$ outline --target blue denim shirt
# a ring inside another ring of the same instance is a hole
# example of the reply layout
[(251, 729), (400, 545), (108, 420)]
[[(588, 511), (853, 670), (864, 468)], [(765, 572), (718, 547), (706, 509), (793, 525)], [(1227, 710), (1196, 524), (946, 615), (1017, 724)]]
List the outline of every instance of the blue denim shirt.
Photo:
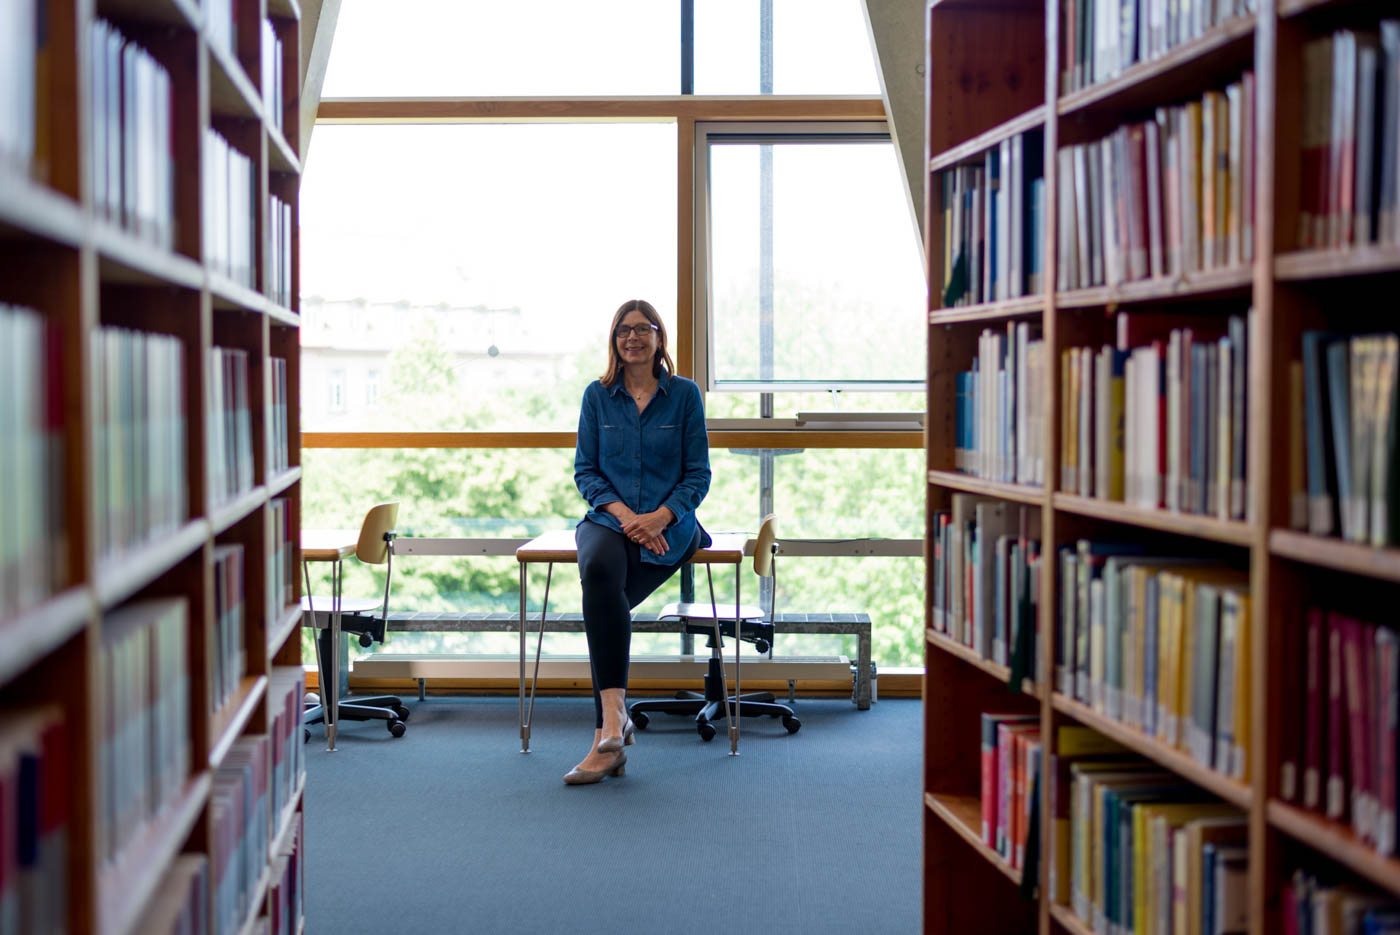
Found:
[[(636, 513), (647, 513), (666, 505), (676, 518), (663, 532), (668, 550), (660, 556), (643, 547), (640, 559), (651, 564), (677, 564), (692, 541), (698, 523), (695, 512), (710, 487), (709, 447), (700, 388), (691, 380), (662, 372), (655, 395), (640, 414), (634, 401), (624, 390), (620, 377), (610, 388), (595, 380), (584, 392), (578, 429), (575, 463), (575, 483), (591, 509), (581, 522), (593, 522), (621, 532), (620, 520), (599, 507), (619, 500)], [(701, 528), (701, 545), (709, 545), (709, 538)]]

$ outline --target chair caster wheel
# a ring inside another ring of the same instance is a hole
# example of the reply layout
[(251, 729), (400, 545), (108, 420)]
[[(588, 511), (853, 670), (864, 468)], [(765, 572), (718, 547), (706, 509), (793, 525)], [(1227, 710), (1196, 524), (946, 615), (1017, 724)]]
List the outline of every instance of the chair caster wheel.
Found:
[(765, 655), (770, 651), (771, 647), (768, 641), (761, 639), (757, 639), (754, 644), (756, 652), (760, 655)]
[(308, 743), (311, 737), (311, 732), (305, 728), (303, 731), (303, 742)]
[(714, 737), (717, 731), (709, 722), (701, 722), (697, 728), (699, 735), (703, 741), (710, 742)]
[(782, 721), (783, 725), (789, 734), (795, 734), (801, 728), (801, 723), (798, 718), (789, 716), (784, 716)]
[(399, 720), (406, 722), (410, 717), (410, 711), (405, 705), (398, 705), (393, 710)]
[(636, 729), (641, 730), (646, 728), (649, 723), (649, 717), (643, 712), (637, 711), (629, 714), (630, 717)]
[(398, 738), (403, 736), (406, 731), (406, 727), (400, 720), (395, 719), (386, 722), (387, 728), (393, 737)]
[(368, 633), (363, 633), (359, 635), (358, 641), (361, 647), (368, 648), (372, 646), (373, 641), (371, 635)]

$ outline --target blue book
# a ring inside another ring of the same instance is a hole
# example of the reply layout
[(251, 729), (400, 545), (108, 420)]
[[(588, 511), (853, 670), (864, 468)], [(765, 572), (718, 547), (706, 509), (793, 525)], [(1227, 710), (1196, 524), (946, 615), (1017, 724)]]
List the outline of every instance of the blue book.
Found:
[(1307, 331), (1302, 334), (1306, 468), (1306, 482), (1308, 498), (1308, 532), (1317, 535), (1332, 535), (1336, 530), (1336, 469), (1334, 452), (1327, 439), (1327, 422), (1329, 411), (1325, 373), (1324, 348), (1336, 336), (1322, 331)]
[(1351, 453), (1351, 431), (1349, 349), (1349, 340), (1341, 338), (1327, 345), (1326, 352), (1328, 393), (1330, 408), (1332, 441), (1336, 473), (1337, 506), (1341, 519), (1341, 532), (1344, 538), (1352, 539), (1354, 534), (1352, 527), (1354, 497), (1364, 492), (1353, 491)]

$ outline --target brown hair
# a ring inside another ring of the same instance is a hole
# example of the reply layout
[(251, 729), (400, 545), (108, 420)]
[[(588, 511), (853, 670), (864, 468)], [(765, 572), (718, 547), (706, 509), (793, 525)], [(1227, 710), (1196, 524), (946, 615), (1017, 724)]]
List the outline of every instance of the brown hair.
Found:
[(617, 350), (616, 332), (624, 317), (633, 311), (640, 311), (647, 320), (656, 326), (657, 346), (653, 361), (653, 375), (659, 377), (664, 369), (667, 374), (675, 374), (675, 365), (667, 350), (667, 335), (664, 323), (653, 306), (644, 300), (634, 299), (623, 303), (615, 313), (608, 334), (608, 364), (605, 372), (599, 381), (605, 386), (611, 386), (622, 376), (623, 364)]

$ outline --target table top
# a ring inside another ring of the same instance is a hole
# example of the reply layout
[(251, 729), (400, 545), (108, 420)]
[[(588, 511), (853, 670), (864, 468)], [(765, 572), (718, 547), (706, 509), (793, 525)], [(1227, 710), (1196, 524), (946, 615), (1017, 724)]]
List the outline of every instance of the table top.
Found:
[(344, 530), (303, 530), (301, 540), (303, 561), (339, 561), (354, 555), (358, 542), (358, 531)]
[[(574, 529), (545, 532), (517, 549), (515, 555), (519, 563), (577, 563), (577, 548)], [(690, 558), (690, 564), (739, 564), (743, 563), (745, 546), (749, 536), (737, 533), (712, 534), (713, 543), (708, 547), (699, 550)]]

